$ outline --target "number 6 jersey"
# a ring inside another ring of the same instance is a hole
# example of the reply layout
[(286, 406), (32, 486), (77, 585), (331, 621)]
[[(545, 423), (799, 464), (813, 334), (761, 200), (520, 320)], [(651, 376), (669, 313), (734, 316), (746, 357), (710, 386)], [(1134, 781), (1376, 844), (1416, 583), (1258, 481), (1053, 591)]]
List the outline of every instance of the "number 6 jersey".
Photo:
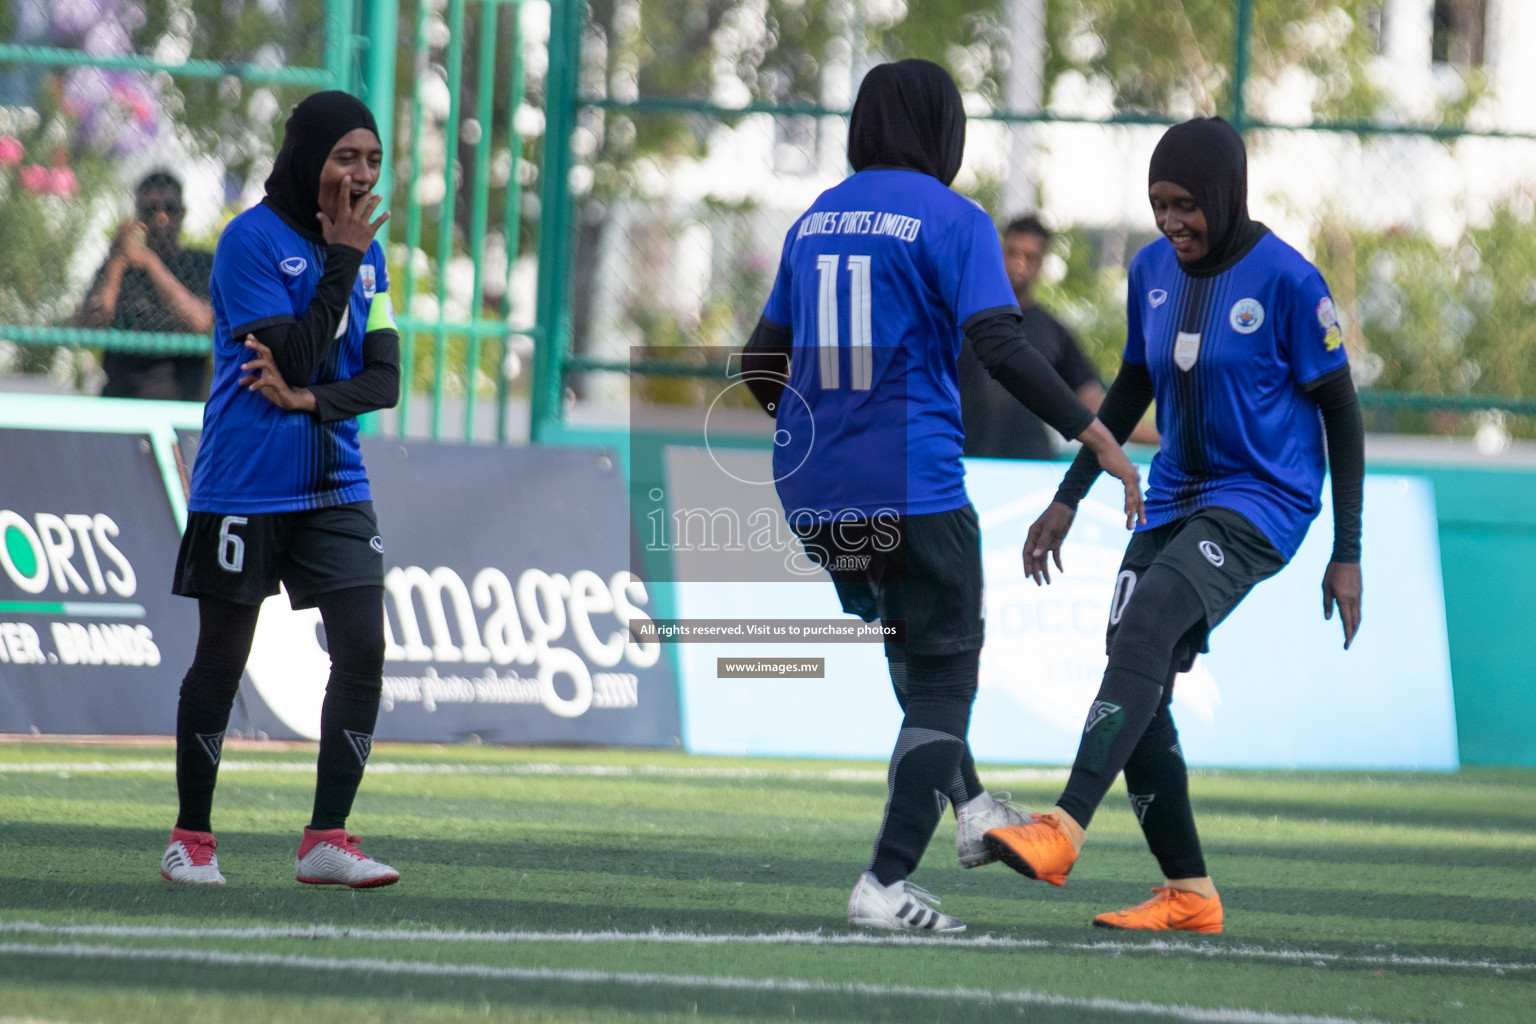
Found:
[[(240, 387), (241, 365), (255, 356), (244, 344), (246, 334), (270, 325), (295, 323), (308, 309), (324, 270), (325, 247), (299, 234), (266, 205), (257, 205), (231, 220), (216, 246), (211, 288), (215, 318), (213, 383), (204, 414), (203, 434), (192, 477), (188, 508), (193, 511), (272, 513), (309, 510), (371, 499), (358, 441), (358, 422), (352, 418), (323, 423), (308, 414), (281, 410), (262, 395)], [(389, 313), (388, 280), (382, 246), (375, 240), (366, 252), (327, 361), (306, 384), (324, 384), (353, 377), (363, 369), (363, 339), (368, 331), (394, 325)]]
[(960, 459), (964, 439), (956, 370), (963, 324), (981, 314), (1017, 308), (995, 228), (986, 212), (927, 173), (871, 167), (824, 192), (789, 231), (763, 318), (792, 329), (794, 348), (789, 381), (776, 414), (774, 474), (786, 513), (871, 515), (886, 510), (907, 516), (942, 512), (968, 505)]

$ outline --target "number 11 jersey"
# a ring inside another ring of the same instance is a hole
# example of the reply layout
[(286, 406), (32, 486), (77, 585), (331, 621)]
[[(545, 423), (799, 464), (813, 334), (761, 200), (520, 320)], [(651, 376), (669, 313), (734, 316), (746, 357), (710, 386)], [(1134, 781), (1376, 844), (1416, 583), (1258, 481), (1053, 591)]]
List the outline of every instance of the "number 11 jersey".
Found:
[(786, 514), (872, 516), (881, 511), (916, 516), (947, 511), (968, 505), (960, 459), (963, 443), (957, 365), (963, 325), (982, 314), (1017, 310), (995, 228), (985, 210), (929, 175), (909, 170), (871, 168), (855, 174), (823, 193), (790, 229), (763, 317), (793, 330), (794, 348), (789, 381), (777, 413), (773, 472)]

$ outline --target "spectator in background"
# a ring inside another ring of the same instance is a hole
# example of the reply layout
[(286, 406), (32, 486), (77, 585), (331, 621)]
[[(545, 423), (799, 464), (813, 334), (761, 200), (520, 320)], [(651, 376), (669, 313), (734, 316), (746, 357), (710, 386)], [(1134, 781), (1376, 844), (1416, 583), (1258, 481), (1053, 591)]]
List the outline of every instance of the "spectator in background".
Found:
[[(1053, 233), (1032, 213), (1015, 219), (1006, 226), (1003, 242), (1006, 272), (1022, 313), (1024, 335), (1090, 410), (1096, 413), (1105, 395), (1102, 383), (1067, 328), (1036, 303), (1034, 292)], [(965, 434), (964, 455), (976, 457), (1026, 459), (1050, 459), (1055, 454), (1044, 423), (987, 373), (968, 340), (962, 343), (959, 367), (959, 382)], [(1156, 445), (1159, 439), (1154, 425), (1140, 423), (1130, 437), (1130, 442)]]
[[(163, 169), (145, 176), (136, 190), (135, 215), (122, 223), (106, 261), (99, 270), (76, 318), (80, 326), (135, 331), (210, 333), (214, 324), (209, 285), (213, 261), (212, 253), (181, 248), (180, 238), (184, 212), (181, 181)], [(109, 349), (102, 358), (107, 380), (102, 396), (203, 402), (207, 395), (207, 355), (168, 355)]]

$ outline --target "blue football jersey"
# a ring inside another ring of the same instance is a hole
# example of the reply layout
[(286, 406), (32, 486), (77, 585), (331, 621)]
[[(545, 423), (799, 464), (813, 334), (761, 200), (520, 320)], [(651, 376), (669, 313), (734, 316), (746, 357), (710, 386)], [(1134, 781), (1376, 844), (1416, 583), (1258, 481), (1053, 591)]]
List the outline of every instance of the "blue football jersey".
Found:
[[(308, 414), (281, 410), (262, 395), (240, 386), (241, 366), (254, 355), (243, 343), (247, 334), (266, 326), (296, 322), (308, 308), (324, 269), (325, 247), (302, 237), (269, 208), (260, 204), (235, 217), (223, 231), (215, 251), (210, 291), (215, 315), (213, 379), (187, 507), (192, 511), (272, 513), (306, 510), (372, 499), (359, 447), (356, 418), (321, 424)], [(375, 302), (387, 304), (388, 280), (382, 248), (375, 240), (366, 252), (330, 355), (309, 383), (329, 383), (350, 378), (363, 369), (363, 341)]]
[(1171, 243), (1161, 238), (1142, 249), (1131, 263), (1125, 361), (1146, 364), (1154, 385), (1161, 449), (1153, 459), (1146, 496), (1147, 530), (1209, 506), (1227, 507), (1252, 521), (1287, 560), (1293, 556), (1318, 511), (1326, 461), (1320, 410), (1301, 387), (1347, 365), (1342, 336), (1327, 284), (1305, 257), (1271, 233), (1262, 238), (1244, 258), (1222, 274), (1202, 279), (1183, 273)]
[(960, 459), (963, 441), (957, 370), (962, 324), (979, 312), (1016, 306), (994, 224), (979, 206), (926, 174), (900, 169), (869, 169), (853, 175), (822, 194), (789, 231), (763, 317), (792, 329), (794, 347), (789, 384), (777, 413), (774, 466), (778, 492), (787, 513), (872, 515), (883, 510), (913, 515), (950, 511), (968, 504)]

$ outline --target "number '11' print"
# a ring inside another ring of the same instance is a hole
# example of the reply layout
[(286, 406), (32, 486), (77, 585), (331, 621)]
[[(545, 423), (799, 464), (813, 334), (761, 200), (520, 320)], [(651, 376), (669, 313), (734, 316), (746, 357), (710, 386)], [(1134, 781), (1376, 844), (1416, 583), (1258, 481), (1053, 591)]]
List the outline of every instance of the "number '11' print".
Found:
[[(852, 390), (871, 390), (873, 369), (871, 317), (871, 257), (867, 255), (849, 255), (846, 262), (849, 277), (850, 385)], [(820, 255), (817, 260), (819, 283), (818, 338), (820, 384), (823, 389), (840, 388), (838, 301), (838, 255)]]

